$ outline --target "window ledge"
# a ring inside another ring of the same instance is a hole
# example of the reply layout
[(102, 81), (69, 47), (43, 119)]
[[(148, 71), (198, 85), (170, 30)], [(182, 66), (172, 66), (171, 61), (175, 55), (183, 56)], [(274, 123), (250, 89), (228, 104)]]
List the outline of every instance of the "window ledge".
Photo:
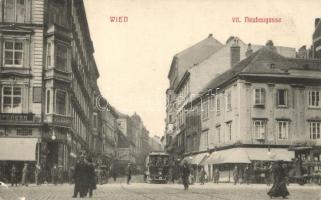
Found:
[(265, 105), (263, 104), (255, 104), (254, 107), (257, 108), (265, 108)]
[(318, 107), (308, 106), (308, 109), (311, 110), (321, 110), (321, 107)]
[(286, 105), (277, 105), (277, 108), (282, 109), (287, 109), (290, 108)]

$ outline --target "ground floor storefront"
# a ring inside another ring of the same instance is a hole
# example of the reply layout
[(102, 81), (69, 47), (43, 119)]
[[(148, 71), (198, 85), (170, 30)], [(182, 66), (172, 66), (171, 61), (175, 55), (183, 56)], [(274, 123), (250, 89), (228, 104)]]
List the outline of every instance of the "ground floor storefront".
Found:
[[(0, 147), (0, 180), (10, 182), (11, 172), (14, 165), (16, 169), (18, 182), (21, 180), (23, 168), (28, 163), (27, 177), (30, 182), (35, 182), (36, 172), (40, 182), (51, 182), (52, 178), (51, 176), (53, 167), (56, 165), (61, 181), (68, 181), (70, 174), (70, 168), (75, 165), (77, 156), (86, 151), (84, 143), (77, 138), (68, 128), (52, 127), (46, 131), (42, 126), (34, 127), (23, 126), (18, 128), (14, 127), (9, 127), (1, 128)], [(37, 165), (40, 170), (35, 170)]]

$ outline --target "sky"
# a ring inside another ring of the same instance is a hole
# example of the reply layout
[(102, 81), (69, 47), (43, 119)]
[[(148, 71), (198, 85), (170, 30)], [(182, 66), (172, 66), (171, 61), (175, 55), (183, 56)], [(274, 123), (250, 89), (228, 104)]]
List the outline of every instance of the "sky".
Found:
[[(204, 39), (211, 33), (218, 40), (223, 43), (231, 36), (237, 36), (246, 43), (265, 44), (267, 40), (273, 40), (274, 45), (299, 48), (303, 45), (311, 46), (314, 27), (314, 19), (321, 16), (321, 0), (306, 0), (232, 0), (228, 1), (218, 0), (84, 0), (87, 18), (91, 36), (95, 50), (94, 56), (100, 73), (98, 83), (101, 92), (108, 102), (121, 112), (131, 115), (135, 112), (140, 115), (146, 127), (150, 131), (150, 135), (164, 136), (165, 124), (166, 97), (165, 92), (169, 85), (167, 77), (172, 59), (175, 54)], [(262, 23), (244, 23), (244, 17), (272, 17), (281, 18), (281, 23), (266, 24)], [(110, 17), (123, 16), (127, 17), (128, 21), (121, 23), (111, 22)], [(239, 17), (242, 23), (232, 23), (232, 17)]]

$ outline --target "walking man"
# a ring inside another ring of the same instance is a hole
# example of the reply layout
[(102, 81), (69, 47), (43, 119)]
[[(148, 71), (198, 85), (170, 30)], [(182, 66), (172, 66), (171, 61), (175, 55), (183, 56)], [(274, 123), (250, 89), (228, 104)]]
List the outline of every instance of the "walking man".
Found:
[(92, 158), (88, 158), (87, 160), (88, 162), (86, 168), (88, 170), (86, 170), (88, 181), (88, 189), (89, 197), (92, 197), (93, 193), (93, 190), (96, 189), (96, 181), (95, 170), (94, 166), (92, 162)]
[(233, 171), (233, 173), (234, 185), (236, 185), (238, 183), (239, 177), (238, 167), (236, 165)]
[(247, 165), (244, 170), (243, 175), (244, 182), (243, 180), (243, 182), (247, 184), (249, 184), (250, 174), (250, 170), (248, 165)]
[(54, 165), (51, 171), (52, 183), (55, 185), (57, 185), (58, 175), (58, 170), (57, 165)]
[(219, 169), (217, 168), (215, 168), (214, 173), (214, 183), (218, 183), (217, 184), (219, 183), (220, 173)]
[(22, 185), (28, 186), (28, 165), (29, 164), (25, 163), (22, 171)]
[(87, 189), (86, 186), (87, 179), (86, 172), (86, 164), (84, 160), (85, 156), (83, 155), (81, 155), (79, 160), (76, 164), (75, 166), (74, 177), (75, 184), (74, 189), (74, 193), (72, 197), (75, 198), (77, 198), (79, 192), (80, 198), (83, 198), (85, 195)]
[(35, 181), (36, 185), (40, 185), (40, 181), (41, 171), (41, 166), (38, 164), (37, 163), (35, 170)]
[(184, 190), (188, 190), (189, 185), (189, 181), (190, 171), (187, 161), (184, 161), (184, 163), (182, 167), (181, 172), (182, 181), (184, 186)]
[(17, 170), (15, 166), (16, 165), (13, 165), (11, 171), (11, 186), (15, 186), (13, 185), (17, 186)]
[(127, 173), (127, 184), (130, 184), (132, 173), (132, 168), (131, 163), (128, 163), (127, 170), (126, 169)]
[(205, 181), (206, 171), (205, 173), (204, 167), (202, 167), (200, 173), (200, 184), (203, 185), (204, 185)]

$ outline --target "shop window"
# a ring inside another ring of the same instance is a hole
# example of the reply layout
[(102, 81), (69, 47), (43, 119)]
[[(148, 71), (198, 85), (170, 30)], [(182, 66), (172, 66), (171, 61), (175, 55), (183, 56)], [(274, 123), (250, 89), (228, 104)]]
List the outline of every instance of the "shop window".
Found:
[(2, 90), (2, 100), (1, 98), (2, 106), (2, 112), (5, 113), (22, 113), (22, 89), (21, 87), (11, 86), (4, 86)]

